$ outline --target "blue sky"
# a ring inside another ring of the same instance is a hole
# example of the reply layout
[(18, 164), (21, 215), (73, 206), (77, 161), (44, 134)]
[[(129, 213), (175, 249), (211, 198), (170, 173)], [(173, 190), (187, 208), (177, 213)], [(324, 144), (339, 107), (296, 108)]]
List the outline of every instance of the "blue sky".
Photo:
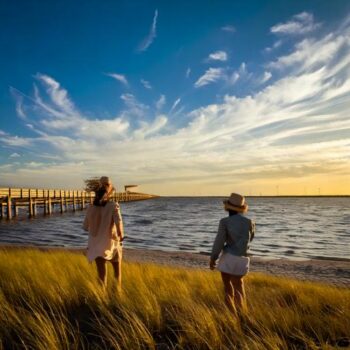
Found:
[(145, 191), (163, 194), (226, 194), (234, 190), (254, 194), (274, 194), (278, 185), (280, 193), (314, 194), (321, 188), (323, 193), (349, 193), (350, 122), (347, 113), (349, 105), (349, 25), (350, 5), (348, 1), (201, 1), (171, 2), (151, 1), (7, 1), (1, 3), (0, 20), (0, 42), (1, 54), (0, 77), (0, 186), (81, 187), (83, 178), (109, 174), (117, 184), (140, 183)]

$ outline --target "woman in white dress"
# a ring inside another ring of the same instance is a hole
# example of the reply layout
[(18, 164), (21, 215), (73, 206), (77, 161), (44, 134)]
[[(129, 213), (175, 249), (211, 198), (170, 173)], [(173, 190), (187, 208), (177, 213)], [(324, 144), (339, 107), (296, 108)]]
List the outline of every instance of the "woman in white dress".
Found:
[(83, 225), (84, 230), (88, 231), (89, 236), (88, 238), (87, 259), (91, 262), (95, 261), (97, 268), (98, 276), (102, 286), (106, 287), (107, 281), (106, 262), (110, 261), (113, 267), (115, 277), (117, 281), (117, 287), (120, 291), (121, 285), (121, 279), (122, 243), (124, 236), (123, 224), (119, 204), (113, 201), (110, 201), (110, 197), (114, 190), (114, 188), (109, 178), (105, 176), (100, 178), (97, 188), (95, 188), (95, 196), (93, 204), (88, 207)]
[(246, 256), (249, 248), (249, 244), (254, 237), (255, 231), (255, 225), (253, 221), (241, 214), (247, 212), (248, 208), (244, 197), (238, 194), (232, 193), (228, 199), (223, 201), (225, 210), (229, 212), (229, 216), (220, 220), (218, 232), (213, 245), (210, 261), (210, 269), (214, 269), (218, 258), (221, 253), (217, 268), (221, 273), (222, 280), (224, 285), (225, 297), (225, 301), (227, 305), (232, 312), (242, 308), (245, 300), (245, 294), (243, 278), (249, 271), (250, 258)]

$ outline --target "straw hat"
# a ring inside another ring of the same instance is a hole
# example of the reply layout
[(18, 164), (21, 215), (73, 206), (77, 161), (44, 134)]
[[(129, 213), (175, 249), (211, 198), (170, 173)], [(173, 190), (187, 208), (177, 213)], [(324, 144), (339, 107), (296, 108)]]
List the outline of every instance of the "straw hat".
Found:
[(233, 210), (239, 212), (246, 212), (248, 209), (248, 205), (246, 204), (244, 196), (234, 193), (231, 193), (230, 197), (227, 199), (223, 201), (225, 210)]

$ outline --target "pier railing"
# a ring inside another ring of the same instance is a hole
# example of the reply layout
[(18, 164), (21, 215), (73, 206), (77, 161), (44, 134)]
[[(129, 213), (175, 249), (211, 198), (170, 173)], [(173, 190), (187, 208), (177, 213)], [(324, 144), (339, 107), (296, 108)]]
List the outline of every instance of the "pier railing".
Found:
[[(82, 210), (87, 206), (85, 205), (92, 203), (94, 198), (94, 193), (81, 190), (44, 189), (10, 188), (0, 188), (0, 203), (1, 205), (0, 218), (12, 219), (12, 217), (17, 217), (19, 208), (27, 209), (29, 217), (37, 216), (38, 208), (42, 208), (45, 215), (50, 214), (58, 207), (60, 212), (62, 213), (70, 209), (74, 211), (79, 209)], [(148, 194), (126, 191), (128, 192), (115, 192), (112, 196), (113, 200), (121, 202), (136, 201), (150, 199), (158, 196)]]

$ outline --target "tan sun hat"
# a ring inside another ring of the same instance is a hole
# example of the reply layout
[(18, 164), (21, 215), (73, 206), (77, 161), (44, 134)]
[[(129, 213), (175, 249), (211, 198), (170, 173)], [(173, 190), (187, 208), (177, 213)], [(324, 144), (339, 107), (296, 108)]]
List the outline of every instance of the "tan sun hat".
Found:
[(248, 205), (246, 204), (244, 196), (234, 193), (231, 193), (230, 197), (227, 199), (223, 201), (225, 210), (233, 210), (239, 212), (246, 212), (248, 209)]

